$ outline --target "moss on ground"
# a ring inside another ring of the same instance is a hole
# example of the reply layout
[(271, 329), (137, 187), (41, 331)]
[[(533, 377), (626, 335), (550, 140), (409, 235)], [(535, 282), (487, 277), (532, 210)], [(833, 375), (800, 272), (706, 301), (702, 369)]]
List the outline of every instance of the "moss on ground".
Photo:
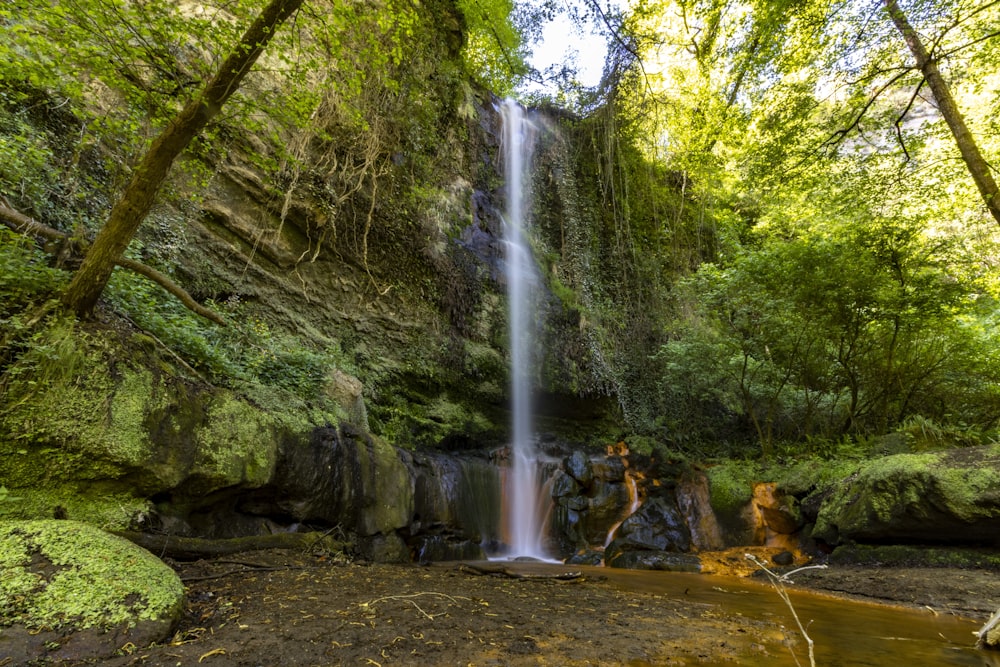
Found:
[(31, 487), (17, 491), (16, 498), (10, 498), (0, 503), (0, 520), (22, 520), (57, 517), (86, 522), (107, 530), (120, 530), (133, 528), (141, 524), (152, 508), (152, 503), (112, 484), (87, 484), (82, 487), (69, 483), (40, 487)]
[(833, 552), (830, 559), (832, 563), (844, 565), (860, 565), (884, 567), (949, 567), (987, 569), (1000, 571), (1000, 555), (993, 549), (956, 548), (907, 545), (874, 545), (852, 544), (837, 547)]
[(176, 574), (150, 553), (124, 540), (80, 522), (69, 521), (0, 522), (0, 627), (19, 623), (31, 629), (54, 628), (70, 626), (77, 628), (111, 628), (146, 620), (168, 620), (178, 617), (183, 604), (184, 588)]

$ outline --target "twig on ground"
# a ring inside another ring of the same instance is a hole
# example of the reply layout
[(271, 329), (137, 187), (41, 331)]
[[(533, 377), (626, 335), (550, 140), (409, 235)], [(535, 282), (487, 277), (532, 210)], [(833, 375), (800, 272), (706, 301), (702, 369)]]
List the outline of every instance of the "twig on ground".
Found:
[[(367, 602), (359, 603), (359, 606), (364, 609), (370, 608), (374, 605), (387, 600), (402, 600), (412, 605), (422, 615), (431, 621), (442, 613), (432, 615), (423, 610), (412, 598), (423, 596), (436, 596), (444, 598), (457, 606), (461, 606), (456, 598), (446, 594), (437, 592), (419, 592), (414, 594), (404, 595), (392, 595), (374, 599)], [(469, 600), (463, 597), (464, 600)]]
[[(807, 644), (810, 667), (815, 667), (814, 642), (806, 631), (792, 603), (785, 584), (792, 583), (790, 577), (799, 572), (811, 569), (826, 569), (827, 565), (814, 565), (797, 568), (787, 573), (779, 574), (769, 568), (753, 554), (747, 553), (744, 557), (751, 561), (766, 573), (776, 591), (789, 609), (801, 633)], [(797, 666), (800, 664), (797, 655), (790, 649)]]

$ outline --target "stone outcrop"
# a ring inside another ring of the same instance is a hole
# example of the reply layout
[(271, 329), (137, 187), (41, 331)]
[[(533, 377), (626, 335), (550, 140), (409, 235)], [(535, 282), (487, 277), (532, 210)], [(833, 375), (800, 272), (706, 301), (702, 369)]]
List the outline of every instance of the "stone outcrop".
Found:
[(582, 451), (574, 451), (564, 459), (560, 470), (555, 473), (551, 492), (554, 508), (552, 532), (555, 536), (561, 555), (569, 555), (594, 545), (602, 545), (615, 525), (623, 519), (629, 507), (629, 492), (625, 483), (625, 465), (622, 457), (612, 456), (602, 459), (590, 459)]
[[(633, 567), (642, 562), (653, 560), (664, 554), (675, 554), (691, 551), (691, 534), (685, 518), (681, 513), (673, 497), (666, 495), (660, 495), (646, 501), (637, 512), (626, 518), (616, 532), (614, 540), (605, 549), (605, 564), (617, 567)], [(645, 552), (642, 558), (635, 554)], [(653, 569), (648, 566), (642, 569)]]
[(812, 537), (833, 545), (845, 542), (898, 543), (1000, 544), (1000, 446), (993, 445), (919, 454), (899, 454), (866, 463), (847, 479), (827, 491), (816, 516)]

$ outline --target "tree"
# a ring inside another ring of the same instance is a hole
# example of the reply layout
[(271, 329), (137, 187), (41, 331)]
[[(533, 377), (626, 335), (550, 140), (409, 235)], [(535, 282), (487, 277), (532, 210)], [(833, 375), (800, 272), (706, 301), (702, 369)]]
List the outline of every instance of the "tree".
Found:
[(964, 119), (938, 66), (938, 56), (927, 49), (916, 30), (912, 27), (896, 0), (885, 0), (885, 7), (893, 23), (902, 35), (914, 57), (916, 66), (922, 73), (936, 100), (938, 109), (951, 130), (962, 157), (990, 213), (996, 221), (1000, 224), (1000, 192), (991, 171)]
[(239, 42), (198, 96), (190, 101), (156, 138), (136, 168), (121, 197), (112, 209), (108, 220), (98, 234), (62, 298), (64, 304), (82, 316), (92, 311), (107, 284), (115, 265), (152, 207), (156, 196), (174, 161), (219, 112), (240, 85), (280, 26), (303, 4), (303, 0), (271, 0), (243, 35)]

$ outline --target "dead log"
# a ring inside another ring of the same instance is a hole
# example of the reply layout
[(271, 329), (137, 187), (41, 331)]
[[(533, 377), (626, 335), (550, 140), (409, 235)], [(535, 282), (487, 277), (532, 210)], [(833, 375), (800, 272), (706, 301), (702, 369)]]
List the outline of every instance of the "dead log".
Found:
[(991, 649), (996, 650), (1000, 649), (1000, 609), (993, 615), (979, 631), (975, 633), (978, 639), (977, 644), (977, 648), (984, 649)]
[(320, 532), (300, 533), (283, 533), (222, 539), (211, 539), (152, 534), (129, 531), (118, 531), (114, 533), (146, 549), (158, 557), (168, 557), (180, 560), (190, 560), (230, 555), (243, 552), (273, 549), (287, 549), (301, 551), (323, 551), (337, 553), (350, 551), (353, 545)]
[(584, 577), (581, 571), (572, 571), (545, 573), (519, 572), (501, 564), (477, 565), (466, 563), (461, 563), (456, 567), (460, 571), (470, 574), (482, 576), (500, 576), (514, 579), (531, 580), (548, 580), (565, 581), (580, 580)]

